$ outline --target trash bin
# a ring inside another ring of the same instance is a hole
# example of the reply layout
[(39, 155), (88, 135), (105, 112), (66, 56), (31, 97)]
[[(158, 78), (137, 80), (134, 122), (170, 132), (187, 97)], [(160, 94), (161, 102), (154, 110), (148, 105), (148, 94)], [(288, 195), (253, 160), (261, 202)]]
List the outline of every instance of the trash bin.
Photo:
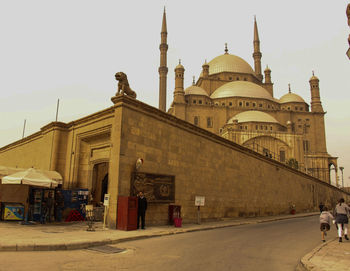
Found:
[(174, 225), (174, 218), (181, 218), (181, 206), (179, 205), (169, 205), (168, 208), (168, 221), (169, 225)]
[(174, 226), (177, 227), (182, 227), (182, 218), (174, 218)]

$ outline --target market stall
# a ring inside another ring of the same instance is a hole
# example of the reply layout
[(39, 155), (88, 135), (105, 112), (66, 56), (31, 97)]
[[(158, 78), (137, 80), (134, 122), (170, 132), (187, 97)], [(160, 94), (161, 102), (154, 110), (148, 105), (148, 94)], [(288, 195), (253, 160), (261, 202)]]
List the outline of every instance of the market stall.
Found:
[(29, 204), (31, 204), (31, 210), (35, 219), (40, 219), (42, 201), (45, 195), (45, 191), (52, 189), (58, 186), (58, 182), (49, 178), (43, 173), (33, 168), (21, 171), (2, 177), (0, 188), (0, 200), (2, 213), (1, 214), (2, 219), (7, 220), (23, 220), (25, 214), (28, 214)]

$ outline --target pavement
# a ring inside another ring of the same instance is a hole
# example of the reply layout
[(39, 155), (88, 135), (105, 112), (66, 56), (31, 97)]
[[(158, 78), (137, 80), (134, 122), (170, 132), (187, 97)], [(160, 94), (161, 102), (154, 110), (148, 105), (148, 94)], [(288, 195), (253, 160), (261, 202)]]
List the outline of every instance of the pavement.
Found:
[(338, 240), (338, 238), (334, 238), (320, 245), (307, 254), (301, 259), (299, 264), (297, 268), (298, 271), (310, 270), (315, 271), (331, 271), (350, 270), (350, 241), (346, 241), (343, 237), (343, 241), (341, 244)]
[[(95, 222), (93, 226), (94, 231), (87, 231), (88, 226), (86, 222), (71, 222), (24, 225), (18, 222), (12, 221), (0, 221), (0, 228), (1, 237), (0, 244), (0, 253), (6, 251), (48, 251), (65, 250), (84, 249), (90, 247), (111, 244), (116, 244), (121, 242), (189, 232), (206, 230), (250, 224), (261, 223), (310, 216), (319, 216), (318, 212), (312, 213), (304, 213), (292, 215), (286, 215), (252, 218), (245, 218), (225, 219), (218, 221), (208, 222), (204, 222), (200, 224), (183, 224), (182, 227), (176, 227), (169, 225), (155, 226), (151, 226), (144, 230), (126, 231), (104, 228), (102, 222)], [(300, 260), (297, 270), (308, 270), (319, 271), (323, 270), (332, 271), (350, 270), (350, 241), (344, 241), (341, 243), (334, 237), (314, 249)]]

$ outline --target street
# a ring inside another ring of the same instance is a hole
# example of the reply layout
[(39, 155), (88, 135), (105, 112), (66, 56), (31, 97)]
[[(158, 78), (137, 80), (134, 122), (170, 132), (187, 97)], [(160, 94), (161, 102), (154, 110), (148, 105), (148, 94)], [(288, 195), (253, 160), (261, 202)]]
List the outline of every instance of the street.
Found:
[[(283, 271), (293, 270), (298, 263), (299, 259), (321, 243), (318, 216), (299, 218), (263, 223), (180, 234), (120, 243), (112, 246), (114, 247), (126, 249), (124, 252), (108, 254), (91, 250), (81, 250), (46, 252), (0, 252), (0, 271), (33, 270), (102, 270), (106, 271), (113, 270), (255, 270)], [(334, 226), (326, 238), (330, 239), (337, 235)]]

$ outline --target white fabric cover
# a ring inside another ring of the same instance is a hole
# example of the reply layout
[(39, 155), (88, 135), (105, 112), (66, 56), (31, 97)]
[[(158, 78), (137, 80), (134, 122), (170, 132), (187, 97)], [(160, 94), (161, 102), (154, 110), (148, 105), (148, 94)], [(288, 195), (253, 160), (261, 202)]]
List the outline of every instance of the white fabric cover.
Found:
[(2, 184), (25, 184), (35, 186), (45, 187), (49, 188), (53, 188), (58, 186), (58, 182), (51, 179), (44, 175), (43, 173), (39, 172), (33, 168), (30, 168), (30, 169), (12, 174), (4, 177), (2, 179)]

